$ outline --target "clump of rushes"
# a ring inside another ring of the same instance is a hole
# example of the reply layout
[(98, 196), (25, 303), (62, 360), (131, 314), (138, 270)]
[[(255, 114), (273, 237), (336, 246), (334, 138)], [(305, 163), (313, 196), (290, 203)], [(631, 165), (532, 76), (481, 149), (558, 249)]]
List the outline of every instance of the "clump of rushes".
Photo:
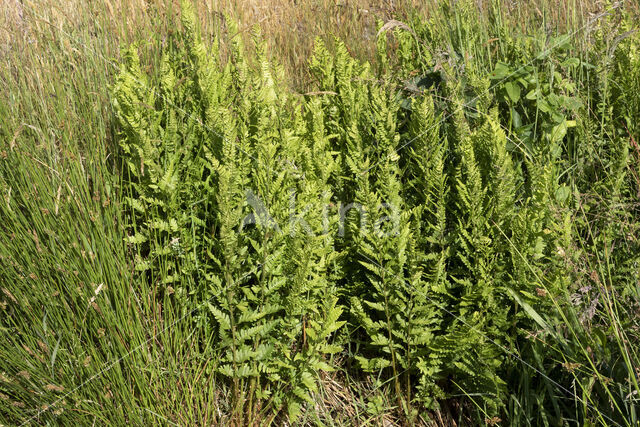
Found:
[[(160, 412), (177, 423), (178, 406), (156, 396), (174, 394), (185, 381), (194, 383), (197, 396), (182, 394), (194, 404), (206, 395), (210, 383), (196, 384), (198, 363), (185, 363), (189, 370), (181, 376), (163, 374), (168, 367), (166, 354), (186, 356), (191, 338), (185, 340), (183, 324), (176, 324), (168, 335), (161, 332), (176, 320), (168, 300), (163, 313), (156, 304), (145, 303), (154, 299), (155, 288), (139, 281), (131, 271), (129, 257), (122, 239), (122, 216), (118, 172), (113, 163), (113, 128), (108, 89), (117, 70), (96, 52), (108, 57), (119, 49), (107, 33), (98, 28), (93, 35), (66, 25), (57, 10), (17, 4), (16, 20), (0, 26), (12, 29), (9, 51), (1, 46), (0, 79), (3, 88), (0, 103), (0, 307), (0, 425), (63, 424), (154, 424)], [(102, 9), (95, 23), (109, 20)], [(13, 5), (8, 1), (1, 12), (9, 14)], [(186, 349), (175, 345), (179, 341)]]

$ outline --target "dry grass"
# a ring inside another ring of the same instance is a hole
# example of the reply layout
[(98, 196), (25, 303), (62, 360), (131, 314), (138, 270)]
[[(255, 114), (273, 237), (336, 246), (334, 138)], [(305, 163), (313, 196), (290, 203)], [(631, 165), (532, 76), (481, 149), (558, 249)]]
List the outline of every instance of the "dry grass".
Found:
[[(289, 0), (221, 0), (217, 2), (209, 0), (205, 3), (208, 16), (229, 14), (237, 19), (243, 28), (248, 28), (255, 24), (259, 25), (274, 57), (283, 64), (295, 87), (306, 89), (308, 83), (305, 64), (311, 53), (314, 39), (318, 36), (326, 40), (336, 36), (344, 41), (352, 56), (375, 63), (375, 41), (378, 34), (377, 21), (385, 23), (394, 20), (406, 23), (412, 15), (428, 19), (447, 2), (432, 0), (325, 0), (311, 1)], [(603, 9), (606, 2), (589, 0), (536, 0), (525, 4), (515, 1), (502, 3), (502, 18), (511, 25), (521, 27), (521, 31), (525, 32), (544, 21), (548, 27), (565, 31), (582, 26), (592, 15)], [(485, 11), (489, 10), (489, 0), (476, 0), (478, 9)], [(516, 15), (517, 19), (507, 19)]]
[[(308, 85), (308, 76), (305, 70), (316, 36), (330, 41), (333, 37), (341, 38), (355, 57), (373, 62), (378, 21), (398, 20), (405, 23), (413, 14), (428, 19), (444, 3), (433, 0), (321, 0), (315, 1), (281, 0), (206, 0), (197, 3), (202, 27), (205, 34), (217, 33), (223, 26), (227, 16), (238, 21), (240, 30), (249, 38), (252, 26), (259, 25), (273, 57), (282, 64), (294, 87), (305, 89)], [(29, 52), (37, 57), (46, 54), (48, 42), (60, 43), (69, 51), (82, 50), (82, 44), (88, 44), (94, 53), (110, 59), (117, 59), (121, 45), (140, 40), (152, 42), (156, 34), (166, 34), (179, 10), (179, 0), (106, 0), (102, 2), (34, 0), (5, 0), (0, 8), (0, 57), (2, 66), (7, 66), (7, 62), (24, 63), (13, 58), (13, 54)], [(605, 2), (597, 0), (538, 0), (522, 5), (517, 2), (503, 2), (502, 9), (503, 18), (517, 16), (507, 22), (526, 30), (534, 22), (561, 29), (577, 28), (603, 7)], [(476, 5), (483, 10), (488, 10), (488, 0), (477, 0)]]
[[(117, 58), (121, 46), (132, 41), (149, 41), (158, 34), (167, 34), (168, 24), (179, 12), (179, 1), (109, 0), (102, 2), (89, 2), (74, 0), (55, 2), (48, 0), (5, 0), (0, 9), (0, 57), (3, 67), (9, 63), (25, 65), (25, 60), (19, 60), (13, 56), (19, 51), (23, 57), (42, 56), (47, 50), (47, 44), (51, 42), (61, 43), (67, 51), (82, 50), (82, 45), (88, 45), (95, 54), (107, 58)], [(385, 20), (406, 16), (407, 11), (419, 8), (420, 2), (413, 0), (378, 2), (369, 0), (300, 2), (289, 0), (224, 0), (216, 1), (208, 0), (197, 4), (204, 34), (214, 33), (224, 27), (224, 20), (228, 17), (238, 20), (240, 30), (249, 38), (253, 25), (260, 25), (271, 52), (282, 64), (294, 83), (304, 84), (305, 77), (302, 66), (310, 55), (314, 39), (318, 36), (329, 39), (335, 36), (347, 41), (352, 53), (363, 59), (373, 59), (373, 53), (377, 19)]]
[(220, 12), (230, 12), (244, 25), (259, 24), (274, 55), (282, 64), (289, 75), (293, 77), (295, 86), (303, 87), (307, 86), (307, 77), (302, 70), (307, 59), (311, 54), (314, 38), (319, 37), (326, 39), (338, 37), (346, 42), (348, 47), (353, 55), (365, 60), (373, 61), (378, 19), (385, 22), (391, 19), (405, 20), (411, 11), (426, 12), (428, 2), (412, 0), (386, 1), (358, 0), (323, 0), (311, 2), (304, 2), (293, 0), (221, 0), (214, 9)]

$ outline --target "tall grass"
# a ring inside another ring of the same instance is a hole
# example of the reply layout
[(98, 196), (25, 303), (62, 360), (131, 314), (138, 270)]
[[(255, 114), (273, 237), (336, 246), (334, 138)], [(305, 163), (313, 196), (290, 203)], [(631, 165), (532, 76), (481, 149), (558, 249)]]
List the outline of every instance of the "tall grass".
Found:
[(133, 270), (127, 248), (123, 245), (121, 194), (114, 152), (114, 132), (109, 91), (118, 68), (113, 62), (122, 43), (138, 31), (150, 31), (130, 22), (125, 9), (117, 19), (106, 3), (98, 10), (84, 2), (76, 4), (20, 3), (2, 5), (5, 33), (1, 68), (2, 92), (0, 182), (3, 196), (0, 212), (3, 225), (0, 234), (0, 271), (2, 319), (1, 349), (2, 365), (0, 423), (11, 425), (50, 423), (93, 423), (138, 424), (207, 422), (218, 417), (206, 403), (220, 392), (206, 375), (207, 362), (193, 357), (193, 344), (200, 341), (198, 332), (189, 327), (181, 312), (171, 309), (171, 299), (157, 300), (157, 287), (140, 281)]

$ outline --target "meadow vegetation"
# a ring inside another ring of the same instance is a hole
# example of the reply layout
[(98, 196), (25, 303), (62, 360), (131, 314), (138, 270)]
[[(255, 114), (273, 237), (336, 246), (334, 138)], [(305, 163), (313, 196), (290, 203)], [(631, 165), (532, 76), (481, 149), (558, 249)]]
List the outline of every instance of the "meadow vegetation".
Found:
[(0, 362), (0, 425), (62, 424), (169, 425), (638, 425), (640, 421), (640, 201), (640, 39), (637, 7), (631, 2), (535, 1), (523, 6), (505, 1), (414, 2), (322, 1), (228, 1), (212, 2), (8, 2), (2, 6), (0, 37)]

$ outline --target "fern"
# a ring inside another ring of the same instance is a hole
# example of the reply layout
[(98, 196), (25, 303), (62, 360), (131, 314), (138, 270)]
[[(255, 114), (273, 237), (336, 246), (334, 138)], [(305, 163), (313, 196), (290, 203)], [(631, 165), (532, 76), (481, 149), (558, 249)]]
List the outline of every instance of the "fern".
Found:
[[(539, 41), (512, 37), (503, 25), (496, 23), (501, 49), (478, 48), (490, 36), (473, 8), (455, 15), (445, 4), (433, 19), (385, 33), (376, 40), (377, 68), (354, 59), (339, 39), (330, 48), (318, 39), (308, 66), (318, 89), (298, 98), (285, 87), (282, 68), (270, 61), (259, 30), (253, 29), (253, 49), (246, 49), (234, 23), (229, 19), (229, 52), (222, 61), (216, 38), (210, 48), (201, 41), (192, 6), (183, 5), (182, 33), (170, 39), (156, 79), (144, 74), (134, 47), (128, 50), (114, 89), (114, 105), (120, 128), (128, 211), (127, 240), (134, 249), (138, 274), (174, 293), (184, 313), (195, 308), (196, 323), (216, 345), (215, 375), (225, 379), (232, 388), (234, 420), (242, 424), (267, 411), (295, 418), (312, 402), (319, 388), (318, 372), (332, 370), (332, 355), (356, 341), (355, 363), (361, 375), (377, 374), (390, 382), (409, 423), (415, 421), (419, 408), (436, 408), (440, 399), (462, 394), (477, 394), (485, 415), (499, 416), (518, 361), (509, 358), (515, 348), (542, 372), (556, 360), (527, 337), (553, 334), (563, 351), (577, 351), (549, 325), (566, 310), (579, 322), (564, 296), (574, 276), (583, 275), (589, 263), (577, 246), (576, 236), (594, 247), (629, 249), (605, 252), (618, 282), (637, 281), (637, 249), (628, 236), (635, 234), (631, 202), (638, 189), (631, 166), (636, 155), (628, 139), (638, 128), (626, 118), (637, 116), (638, 103), (626, 98), (638, 88), (637, 38), (621, 39), (613, 49), (599, 33), (595, 50), (612, 49), (597, 65), (602, 77), (590, 77), (595, 88), (588, 101), (592, 117), (574, 120), (583, 107), (576, 94), (574, 61), (565, 50), (526, 66), (519, 65)], [(451, 34), (434, 33), (430, 27), (452, 18), (459, 20)], [(576, 213), (585, 206), (600, 215), (588, 221)], [(579, 199), (587, 189), (607, 203)], [(611, 123), (626, 121), (629, 132)], [(447, 58), (434, 46), (446, 45)], [(608, 83), (616, 80), (623, 90)]]
[[(163, 58), (160, 78), (156, 86), (143, 74), (133, 47), (114, 87), (116, 113), (124, 130), (121, 140), (124, 160), (128, 163), (131, 205), (137, 208), (130, 221), (131, 243), (138, 247), (139, 258), (151, 281), (157, 277), (166, 285), (172, 284), (185, 308), (196, 306), (198, 323), (217, 336), (217, 373), (230, 380), (235, 400), (233, 415), (240, 423), (257, 415), (263, 405), (276, 412), (286, 408), (293, 419), (317, 390), (318, 371), (333, 369), (325, 358), (341, 348), (330, 344), (331, 334), (343, 325), (330, 272), (335, 261), (331, 236), (323, 232), (326, 225), (319, 204), (328, 203), (331, 196), (326, 190), (332, 156), (315, 159), (312, 153), (322, 153), (327, 142), (324, 124), (315, 119), (316, 127), (306, 126), (302, 117), (288, 116), (289, 103), (278, 83), (279, 68), (268, 62), (263, 46), (257, 45), (256, 68), (248, 67), (241, 41), (236, 37), (228, 64), (219, 64), (217, 52), (208, 52), (199, 37), (191, 4), (183, 3), (182, 31)], [(309, 216), (293, 222), (290, 203), (304, 207), (310, 203)], [(309, 117), (323, 113), (318, 105), (309, 104)]]

